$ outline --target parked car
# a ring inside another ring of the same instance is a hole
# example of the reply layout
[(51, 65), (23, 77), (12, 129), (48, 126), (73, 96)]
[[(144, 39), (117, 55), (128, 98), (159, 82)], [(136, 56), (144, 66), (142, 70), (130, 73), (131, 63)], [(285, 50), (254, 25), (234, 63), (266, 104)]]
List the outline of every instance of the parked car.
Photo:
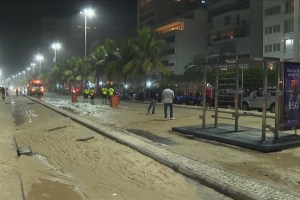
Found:
[[(260, 89), (251, 95), (251, 96), (243, 98), (242, 101), (242, 110), (255, 110), (262, 111), (263, 107), (263, 89)], [(272, 87), (268, 87), (270, 88), (267, 88), (267, 111), (268, 109), (271, 113), (275, 113), (276, 92), (276, 88)]]
[[(227, 92), (222, 91), (217, 95), (218, 97), (218, 107), (229, 108), (234, 108), (235, 106), (235, 102), (238, 101), (238, 106), (240, 109), (241, 102), (241, 98), (248, 97), (249, 95), (249, 93), (244, 90), (240, 90), (238, 95), (238, 99), (236, 99), (236, 97), (235, 90), (231, 90), (229, 91), (225, 91)], [(211, 106), (214, 107), (215, 100), (213, 97), (212, 101)], [(243, 97), (242, 95), (243, 93)]]
[(199, 106), (203, 105), (203, 97), (201, 96), (190, 96), (178, 95), (180, 96), (175, 96), (174, 101), (173, 103), (176, 104), (195, 105), (194, 106), (196, 105)]

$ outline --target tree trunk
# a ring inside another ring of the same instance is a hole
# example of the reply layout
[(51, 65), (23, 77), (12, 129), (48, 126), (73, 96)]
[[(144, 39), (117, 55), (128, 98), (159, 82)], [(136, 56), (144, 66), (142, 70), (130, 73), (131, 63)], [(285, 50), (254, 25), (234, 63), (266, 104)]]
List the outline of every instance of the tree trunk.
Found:
[(126, 93), (127, 91), (125, 86), (127, 85), (127, 75), (125, 75), (124, 78), (124, 84), (123, 93), (123, 97), (127, 96), (126, 95)]
[(145, 71), (145, 75), (144, 88), (144, 96), (143, 94), (144, 98), (144, 102), (146, 99), (146, 95), (147, 81), (147, 74)]
[(99, 94), (100, 89), (99, 88), (99, 71), (97, 68), (96, 73), (96, 89), (97, 93), (95, 94)]

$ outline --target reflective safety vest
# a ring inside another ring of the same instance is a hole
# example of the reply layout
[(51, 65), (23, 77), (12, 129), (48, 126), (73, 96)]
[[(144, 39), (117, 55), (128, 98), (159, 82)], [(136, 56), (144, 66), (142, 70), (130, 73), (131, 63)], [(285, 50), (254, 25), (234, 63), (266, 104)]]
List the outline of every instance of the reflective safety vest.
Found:
[(84, 94), (89, 94), (89, 90), (87, 89), (85, 89), (84, 92)]
[(91, 96), (93, 96), (95, 92), (94, 88), (93, 90), (92, 88), (90, 91)]
[(101, 89), (103, 95), (107, 95), (107, 88), (105, 87)]
[(114, 88), (109, 88), (108, 91), (109, 95), (113, 95), (114, 93)]

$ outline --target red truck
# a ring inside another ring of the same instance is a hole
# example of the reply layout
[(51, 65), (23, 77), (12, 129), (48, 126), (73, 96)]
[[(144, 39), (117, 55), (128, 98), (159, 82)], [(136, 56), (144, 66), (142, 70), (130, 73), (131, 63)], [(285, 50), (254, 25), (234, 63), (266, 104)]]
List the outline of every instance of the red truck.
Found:
[(42, 97), (44, 94), (44, 89), (45, 91), (43, 81), (39, 79), (33, 79), (31, 80), (30, 80), (28, 85), (27, 88), (27, 95), (31, 96), (36, 95), (38, 95), (38, 97)]

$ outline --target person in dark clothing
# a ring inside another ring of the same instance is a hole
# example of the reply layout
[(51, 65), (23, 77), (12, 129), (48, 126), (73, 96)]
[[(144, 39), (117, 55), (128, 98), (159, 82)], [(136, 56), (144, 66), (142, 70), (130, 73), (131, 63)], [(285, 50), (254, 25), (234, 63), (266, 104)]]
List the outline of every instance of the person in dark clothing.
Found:
[(2, 100), (3, 100), (4, 102), (5, 98), (6, 91), (4, 87), (1, 87)]
[(150, 103), (148, 107), (148, 114), (150, 114), (150, 111), (152, 107), (152, 114), (156, 114), (155, 113), (156, 100), (157, 90), (156, 86), (152, 86), (154, 87), (150, 90), (149, 95), (149, 97)]

